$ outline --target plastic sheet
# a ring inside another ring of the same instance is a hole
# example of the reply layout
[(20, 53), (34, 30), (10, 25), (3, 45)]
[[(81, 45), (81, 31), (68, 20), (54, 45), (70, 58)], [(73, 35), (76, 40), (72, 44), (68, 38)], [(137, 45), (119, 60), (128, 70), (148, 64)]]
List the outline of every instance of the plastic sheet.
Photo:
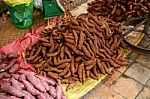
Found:
[(41, 31), (45, 26), (43, 25), (39, 27), (35, 30), (33, 36), (31, 33), (27, 33), (25, 36), (25, 37), (18, 39), (17, 39), (11, 43), (7, 45), (3, 46), (5, 47), (0, 48), (0, 54), (4, 53), (13, 52), (15, 53), (20, 57), (18, 58), (20, 63), (21, 68), (23, 68), (27, 70), (31, 70), (34, 71), (34, 67), (33, 69), (32, 65), (28, 64), (24, 64), (24, 61), (21, 55), (21, 52), (25, 52), (26, 48), (31, 44), (32, 44), (36, 43), (38, 38), (40, 35), (39, 35)]

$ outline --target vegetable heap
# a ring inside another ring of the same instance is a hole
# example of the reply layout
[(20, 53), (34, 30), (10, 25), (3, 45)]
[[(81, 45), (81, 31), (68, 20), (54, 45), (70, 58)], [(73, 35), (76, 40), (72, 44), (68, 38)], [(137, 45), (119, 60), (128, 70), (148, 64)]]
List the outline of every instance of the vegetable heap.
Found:
[(144, 17), (149, 13), (150, 9), (150, 0), (96, 0), (92, 1), (92, 2), (87, 5), (89, 5), (88, 9), (89, 13), (93, 13), (91, 14), (101, 16), (108, 17), (110, 19), (111, 19), (116, 22), (120, 22), (127, 21), (129, 19), (133, 18)]
[(56, 81), (50, 78), (39, 76), (32, 72), (29, 72), (22, 69), (20, 69), (20, 66), (17, 60), (18, 56), (11, 52), (7, 54), (0, 55), (0, 99), (37, 99), (55, 99), (53, 98), (60, 99), (66, 99), (66, 95), (65, 97), (64, 95), (61, 88), (60, 81), (56, 82)]
[(124, 48), (126, 47), (120, 35), (121, 28), (120, 24), (116, 23), (111, 20), (107, 18), (102, 17), (94, 16), (91, 14), (81, 14), (81, 15), (76, 18), (76, 19), (71, 16), (67, 16), (67, 17), (63, 19), (61, 25), (59, 25), (51, 29), (49, 29), (43, 30), (38, 42), (32, 45), (27, 48), (26, 57), (28, 63), (34, 64), (36, 69), (37, 73), (43, 76), (48, 76), (55, 79), (60, 79), (61, 83), (73, 85), (76, 81), (80, 81), (80, 82), (84, 83), (87, 77), (90, 77), (94, 79), (98, 79), (99, 74), (112, 74), (108, 67), (114, 67), (118, 68), (127, 64), (127, 63), (126, 59), (122, 56), (124, 56)]

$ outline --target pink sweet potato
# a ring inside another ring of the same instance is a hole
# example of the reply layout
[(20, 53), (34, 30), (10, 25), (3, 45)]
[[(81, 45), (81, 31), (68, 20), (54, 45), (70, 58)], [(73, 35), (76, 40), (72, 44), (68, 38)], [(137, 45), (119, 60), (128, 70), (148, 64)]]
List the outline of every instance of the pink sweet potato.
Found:
[(24, 87), (24, 85), (18, 81), (14, 79), (11, 79), (10, 81), (12, 86), (19, 90), (22, 90)]
[(28, 91), (23, 90), (21, 91), (25, 94), (24, 99), (37, 99), (35, 97), (31, 95)]
[(42, 80), (46, 81), (47, 83), (51, 85), (55, 85), (56, 83), (56, 81), (50, 78), (40, 76), (36, 76)]
[(20, 68), (19, 64), (16, 64), (10, 68), (9, 73), (14, 73), (20, 69)]
[(5, 84), (1, 86), (1, 89), (6, 92), (18, 97), (22, 97), (26, 95), (20, 91), (16, 88), (12, 86)]
[(41, 80), (40, 78), (40, 80), (42, 84), (46, 90), (47, 91), (51, 90), (50, 89), (48, 84), (45, 80)]
[(46, 91), (39, 78), (38, 78), (33, 74), (27, 74), (27, 79), (28, 79), (30, 83), (32, 83), (34, 87), (38, 89), (38, 90), (42, 92), (46, 92)]
[(46, 96), (42, 93), (41, 92), (38, 96), (38, 99), (46, 99)]
[(54, 99), (52, 96), (47, 93), (44, 93), (44, 94), (46, 98), (47, 99)]
[(22, 80), (23, 83), (26, 89), (33, 95), (38, 95), (40, 92), (36, 89), (35, 89), (31, 83), (25, 80)]
[(0, 72), (3, 72), (8, 70), (16, 63), (17, 59), (12, 59), (9, 64), (9, 65), (6, 66), (2, 68), (0, 68)]
[(56, 96), (56, 91), (55, 87), (51, 86), (50, 87), (49, 94), (55, 98)]

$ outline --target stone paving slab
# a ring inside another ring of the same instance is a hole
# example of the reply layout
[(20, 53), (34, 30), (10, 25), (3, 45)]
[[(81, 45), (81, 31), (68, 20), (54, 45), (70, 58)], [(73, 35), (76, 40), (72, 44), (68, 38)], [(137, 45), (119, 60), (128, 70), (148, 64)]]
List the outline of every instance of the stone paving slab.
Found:
[(147, 87), (150, 87), (150, 78), (146, 84)]
[(123, 96), (112, 89), (108, 89), (110, 90), (101, 97), (98, 97), (92, 99), (126, 99), (128, 98), (124, 97)]
[(120, 77), (115, 84), (110, 87), (114, 89), (113, 90), (120, 94), (128, 99), (134, 99), (141, 90), (142, 90), (143, 86), (143, 85), (130, 78), (125, 77), (127, 78), (121, 77)]
[(125, 72), (125, 76), (126, 75), (138, 81), (144, 85), (146, 84), (146, 83), (150, 78), (150, 69), (147, 68), (137, 63), (133, 63), (135, 64), (132, 64), (130, 68)]
[(150, 88), (146, 87), (145, 87), (141, 93), (135, 98), (137, 99), (150, 99)]
[(150, 55), (140, 55), (136, 60), (138, 63), (142, 64), (148, 68), (150, 69)]

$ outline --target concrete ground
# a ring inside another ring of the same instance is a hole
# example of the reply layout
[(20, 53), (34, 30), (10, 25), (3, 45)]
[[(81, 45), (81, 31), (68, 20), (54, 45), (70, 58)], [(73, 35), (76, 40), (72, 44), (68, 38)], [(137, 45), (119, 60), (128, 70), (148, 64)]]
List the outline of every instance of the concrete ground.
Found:
[[(109, 76), (100, 83), (92, 90), (84, 96), (83, 95), (82, 99), (150, 99), (150, 55), (144, 55), (133, 52), (131, 52), (127, 57), (130, 63), (129, 66), (128, 66), (113, 70), (113, 74)], [(6, 21), (1, 20), (3, 19), (1, 17), (0, 20), (0, 47), (11, 42), (17, 38), (23, 37), (26, 33), (30, 32), (30, 29), (24, 29), (22, 30), (15, 28), (10, 19), (9, 17)], [(34, 20), (35, 18), (33, 27), (39, 26), (40, 24), (44, 22), (42, 17), (41, 19), (41, 17), (37, 15), (37, 17), (35, 14), (34, 18)], [(146, 42), (149, 43), (149, 48), (150, 46), (150, 42)]]

